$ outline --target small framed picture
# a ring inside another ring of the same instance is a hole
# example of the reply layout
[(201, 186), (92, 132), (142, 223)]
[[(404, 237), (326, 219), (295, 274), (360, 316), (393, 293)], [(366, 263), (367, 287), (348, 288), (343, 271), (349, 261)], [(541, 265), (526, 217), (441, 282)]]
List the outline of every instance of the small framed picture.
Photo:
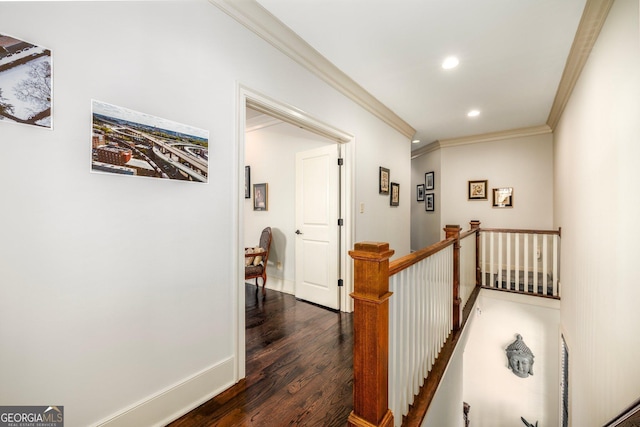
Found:
[(435, 183), (434, 180), (434, 173), (433, 171), (431, 172), (425, 173), (425, 190), (433, 190), (434, 188)]
[(429, 194), (425, 194), (425, 210), (429, 212), (431, 212), (435, 211), (435, 194), (433, 193), (427, 193)]
[(424, 190), (425, 192), (424, 184), (421, 184), (417, 185), (417, 201), (419, 202), (424, 201)]
[(245, 199), (251, 198), (251, 193), (250, 174), (250, 166), (245, 166)]
[(391, 195), (390, 196), (390, 205), (393, 206), (399, 206), (399, 190), (400, 184), (391, 182), (393, 183), (390, 183), (390, 191)]
[(513, 207), (513, 188), (509, 187), (504, 188), (493, 188), (493, 207), (504, 208), (509, 207)]
[(268, 187), (267, 183), (261, 183), (259, 184), (254, 184), (253, 187), (254, 200), (253, 205), (253, 211), (268, 211)]
[(379, 167), (379, 193), (381, 194), (385, 194), (385, 195), (389, 194), (390, 188), (389, 190), (390, 176), (390, 170), (386, 168), (382, 167)]
[(479, 180), (475, 181), (468, 181), (468, 200), (487, 200), (488, 196), (487, 195), (487, 180)]

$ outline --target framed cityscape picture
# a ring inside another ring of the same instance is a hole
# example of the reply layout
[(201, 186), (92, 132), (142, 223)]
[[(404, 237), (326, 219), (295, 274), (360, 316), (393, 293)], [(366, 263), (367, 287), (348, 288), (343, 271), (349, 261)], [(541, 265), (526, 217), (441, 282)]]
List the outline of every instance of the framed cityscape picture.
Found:
[(420, 184), (418, 185), (417, 186), (417, 201), (419, 202), (424, 201), (424, 194), (425, 189), (424, 188), (424, 184)]

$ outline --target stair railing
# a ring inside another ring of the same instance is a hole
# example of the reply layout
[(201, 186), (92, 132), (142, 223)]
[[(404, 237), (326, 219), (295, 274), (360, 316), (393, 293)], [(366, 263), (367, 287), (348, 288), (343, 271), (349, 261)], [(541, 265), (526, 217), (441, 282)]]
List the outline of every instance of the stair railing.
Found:
[(481, 274), (481, 287), (560, 299), (559, 262), (560, 253), (559, 249), (561, 230), (532, 230), (510, 229), (495, 229), (483, 228), (481, 234), (481, 241), (479, 263)]
[(394, 251), (389, 249), (388, 243), (366, 242), (356, 244), (350, 254), (354, 260), (354, 370), (354, 408), (347, 423), (352, 426), (399, 426), (425, 381), (440, 351), (452, 332), (460, 328), (463, 307), (477, 284), (477, 250), (479, 243), (479, 222), (473, 221), (469, 231), (461, 234), (458, 225), (445, 227), (445, 240), (390, 262)]

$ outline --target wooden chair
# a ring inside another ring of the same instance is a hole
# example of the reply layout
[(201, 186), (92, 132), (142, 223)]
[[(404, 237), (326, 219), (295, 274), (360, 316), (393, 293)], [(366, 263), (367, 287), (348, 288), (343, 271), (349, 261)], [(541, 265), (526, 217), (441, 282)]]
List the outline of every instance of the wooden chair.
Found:
[(259, 247), (263, 250), (259, 252), (248, 253), (249, 248), (245, 248), (245, 259), (250, 258), (255, 259), (255, 257), (262, 257), (261, 261), (256, 265), (253, 261), (247, 266), (245, 262), (245, 280), (254, 279), (255, 277), (256, 286), (259, 287), (258, 278), (262, 278), (263, 282), (262, 287), (263, 296), (266, 292), (265, 287), (267, 276), (266, 268), (272, 239), (272, 232), (270, 227), (266, 227), (261, 234), (259, 242)]

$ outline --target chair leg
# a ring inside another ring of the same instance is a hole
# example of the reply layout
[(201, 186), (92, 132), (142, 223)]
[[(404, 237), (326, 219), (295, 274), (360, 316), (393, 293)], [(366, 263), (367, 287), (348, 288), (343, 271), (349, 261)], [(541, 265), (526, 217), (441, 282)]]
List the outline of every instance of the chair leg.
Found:
[(264, 296), (266, 293), (265, 284), (266, 286), (266, 280), (267, 278), (265, 274), (264, 276), (262, 276), (263, 279), (262, 292)]

